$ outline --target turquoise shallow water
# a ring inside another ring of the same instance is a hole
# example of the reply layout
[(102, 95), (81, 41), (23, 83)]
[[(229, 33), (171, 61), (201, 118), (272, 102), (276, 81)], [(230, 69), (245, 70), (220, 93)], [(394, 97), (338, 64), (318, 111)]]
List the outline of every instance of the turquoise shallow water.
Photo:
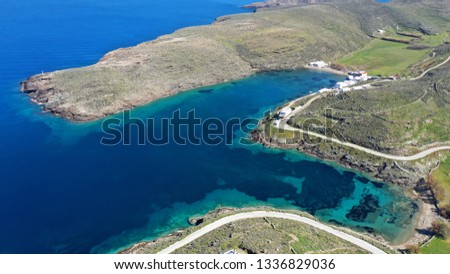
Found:
[[(132, 0), (126, 5), (119, 1), (71, 1), (62, 3), (48, 0), (38, 4), (22, 0), (2, 7), (0, 35), (5, 38), (0, 41), (0, 103), (0, 121), (3, 125), (0, 136), (0, 253), (107, 253), (143, 239), (150, 239), (187, 225), (187, 218), (193, 215), (203, 214), (219, 206), (247, 206), (262, 205), (309, 210), (322, 220), (342, 224), (356, 229), (374, 231), (391, 240), (397, 240), (408, 231), (415, 211), (414, 206), (398, 189), (370, 181), (354, 173), (292, 151), (270, 150), (258, 145), (179, 146), (172, 143), (165, 146), (101, 146), (101, 121), (84, 124), (76, 124), (45, 114), (18, 92), (18, 83), (33, 73), (93, 63), (109, 50), (122, 46), (132, 45), (184, 26), (209, 23), (220, 14), (242, 12), (239, 1), (154, 1)], [(170, 117), (173, 111), (179, 109), (183, 115), (193, 109), (200, 118), (216, 117), (224, 121), (232, 117), (245, 118), (259, 118), (266, 111), (286, 101), (330, 85), (342, 78), (330, 74), (308, 71), (262, 73), (242, 80), (183, 93), (131, 111), (134, 117), (159, 119)], [(242, 135), (235, 131), (236, 139)]]

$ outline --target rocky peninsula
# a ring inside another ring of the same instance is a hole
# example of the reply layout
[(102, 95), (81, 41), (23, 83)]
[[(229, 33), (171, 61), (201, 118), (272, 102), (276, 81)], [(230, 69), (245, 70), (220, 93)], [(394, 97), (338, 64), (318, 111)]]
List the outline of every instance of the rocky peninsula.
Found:
[(186, 28), (134, 47), (118, 49), (107, 54), (96, 64), (85, 67), (40, 74), (32, 77), (21, 83), (21, 91), (27, 94), (46, 111), (71, 120), (80, 122), (98, 119), (138, 105), (143, 105), (162, 97), (173, 95), (182, 91), (239, 79), (262, 71), (299, 69), (309, 62), (315, 60), (331, 61), (362, 48), (371, 40), (368, 35), (378, 28), (388, 25), (414, 26), (418, 25), (413, 16), (405, 21), (405, 16), (396, 9), (369, 0), (349, 1), (336, 0), (329, 3), (299, 6), (295, 7), (258, 10), (254, 13), (220, 17), (211, 25)]

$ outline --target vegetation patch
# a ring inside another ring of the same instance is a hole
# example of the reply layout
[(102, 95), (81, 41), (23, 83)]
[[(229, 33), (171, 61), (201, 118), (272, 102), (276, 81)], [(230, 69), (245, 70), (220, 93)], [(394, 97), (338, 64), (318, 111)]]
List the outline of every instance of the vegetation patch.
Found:
[[(237, 221), (221, 227), (207, 234), (187, 245), (177, 250), (176, 253), (189, 253), (212, 254), (223, 253), (233, 249), (243, 253), (272, 253), (276, 254), (309, 253), (366, 253), (368, 252), (346, 241), (303, 223), (275, 218), (261, 218)], [(265, 211), (283, 212), (294, 214), (314, 220), (313, 216), (305, 212), (294, 210), (279, 210), (267, 207), (250, 207), (241, 209), (229, 208), (220, 208), (203, 216), (197, 216), (189, 220), (190, 224), (199, 223), (199, 225), (180, 230), (155, 240), (140, 242), (120, 252), (130, 254), (154, 254), (208, 225), (222, 218), (244, 212)], [(359, 234), (347, 228), (334, 228), (366, 241), (388, 253), (396, 252), (385, 244), (366, 235)]]
[(398, 74), (408, 74), (408, 68), (418, 62), (428, 54), (429, 50), (409, 50), (407, 44), (383, 40), (374, 39), (362, 50), (345, 57), (338, 62), (355, 69), (360, 69), (367, 70), (372, 75), (379, 75), (386, 76)]
[(448, 156), (445, 161), (441, 162), (439, 168), (433, 171), (430, 180), (435, 184), (435, 191), (437, 194), (440, 207), (450, 206), (450, 156)]
[(207, 234), (187, 245), (175, 251), (175, 253), (182, 254), (218, 254), (227, 252), (229, 250), (235, 250), (239, 253), (256, 254), (303, 254), (307, 253), (312, 254), (343, 254), (347, 253), (356, 254), (366, 253), (368, 252), (346, 241), (325, 232), (319, 230), (308, 225), (293, 221), (274, 218), (260, 218), (262, 219), (241, 220), (221, 227)]
[(419, 253), (424, 254), (450, 254), (450, 240), (446, 240), (438, 237), (434, 237), (433, 239), (422, 247), (420, 249)]

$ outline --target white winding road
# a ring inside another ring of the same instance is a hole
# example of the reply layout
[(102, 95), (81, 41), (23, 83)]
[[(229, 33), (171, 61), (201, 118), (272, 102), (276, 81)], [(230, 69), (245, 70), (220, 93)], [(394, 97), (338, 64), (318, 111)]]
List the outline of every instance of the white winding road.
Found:
[(259, 218), (275, 218), (291, 220), (307, 224), (320, 230), (324, 231), (349, 242), (357, 246), (374, 254), (386, 254), (385, 252), (367, 242), (348, 234), (316, 221), (297, 215), (288, 213), (261, 211), (256, 211), (254, 212), (240, 213), (238, 214), (222, 218), (194, 232), (183, 239), (173, 244), (167, 248), (157, 253), (158, 254), (169, 254), (199, 238), (207, 233), (212, 231), (222, 226), (239, 220)]
[(289, 125), (285, 124), (279, 128), (290, 131), (298, 132), (333, 142), (338, 144), (356, 149), (365, 152), (369, 154), (388, 159), (399, 161), (413, 161), (421, 159), (427, 156), (440, 151), (450, 150), (450, 146), (441, 146), (427, 149), (414, 155), (408, 156), (399, 156), (388, 154), (383, 153), (348, 142), (341, 141), (335, 138), (331, 138), (321, 134), (292, 127)]
[(450, 57), (448, 57), (445, 61), (425, 71), (420, 75), (417, 77), (409, 79), (409, 80), (413, 81), (418, 80), (422, 78), (431, 71), (440, 67), (444, 65), (448, 62), (450, 61)]

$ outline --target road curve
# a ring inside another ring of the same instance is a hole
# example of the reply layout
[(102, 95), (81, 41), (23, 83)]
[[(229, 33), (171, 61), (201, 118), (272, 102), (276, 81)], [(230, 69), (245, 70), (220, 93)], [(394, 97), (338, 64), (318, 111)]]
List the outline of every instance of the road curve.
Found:
[[(295, 110), (293, 111), (285, 117), (285, 120), (287, 120), (291, 117), (296, 115), (297, 114), (301, 111), (302, 111), (310, 106), (313, 102), (322, 97), (322, 94), (320, 94), (315, 96), (305, 103), (303, 106), (295, 108)], [(294, 103), (304, 98), (305, 97), (302, 97), (296, 100), (291, 102), (287, 107), (291, 107)]]
[(212, 231), (224, 225), (237, 221), (246, 219), (263, 218), (265, 217), (270, 218), (275, 218), (291, 220), (307, 224), (320, 230), (324, 231), (349, 242), (374, 254), (386, 254), (385, 252), (372, 245), (365, 241), (321, 223), (298, 215), (288, 213), (260, 211), (256, 211), (254, 212), (240, 213), (238, 214), (222, 218), (196, 231), (179, 241), (159, 252), (156, 254), (169, 254), (199, 238), (207, 233)]
[(444, 65), (448, 62), (450, 61), (450, 57), (448, 57), (445, 61), (425, 71), (420, 75), (414, 78), (408, 79), (412, 81), (418, 80), (422, 78), (431, 71), (436, 69)]
[(431, 154), (441, 151), (450, 150), (450, 146), (441, 146), (427, 149), (414, 155), (408, 156), (399, 156), (388, 154), (383, 153), (348, 142), (341, 141), (337, 139), (328, 137), (324, 135), (309, 131), (307, 131), (289, 126), (286, 124), (279, 127), (285, 130), (297, 132), (320, 138), (326, 140), (345, 146), (349, 147), (377, 156), (388, 159), (399, 161), (413, 161), (421, 159)]

